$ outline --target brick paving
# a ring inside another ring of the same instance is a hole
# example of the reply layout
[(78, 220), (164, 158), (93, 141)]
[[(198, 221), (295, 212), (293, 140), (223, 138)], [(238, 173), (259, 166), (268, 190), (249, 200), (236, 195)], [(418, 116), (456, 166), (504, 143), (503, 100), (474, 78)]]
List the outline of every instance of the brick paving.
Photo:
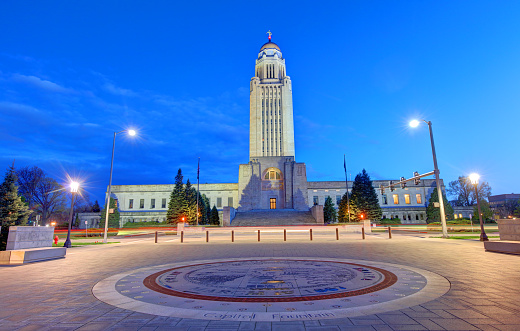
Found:
[[(163, 239), (157, 245), (150, 239), (130, 243), (72, 248), (64, 259), (11, 267), (0, 267), (0, 330), (248, 330), (493, 330), (520, 330), (520, 256), (485, 252), (482, 243), (475, 241), (447, 240), (395, 235), (391, 240), (375, 235), (370, 236), (364, 241), (353, 235), (345, 236), (339, 241), (326, 240), (281, 242), (273, 240), (258, 242), (231, 242), (222, 241), (181, 243)], [(176, 262), (211, 259), (276, 256), (356, 259), (391, 263), (424, 269), (445, 276), (451, 283), (450, 291), (438, 299), (416, 306), (384, 313), (349, 318), (283, 322), (243, 322), (202, 320), (149, 315), (114, 307), (98, 300), (91, 293), (92, 287), (99, 281), (112, 275), (144, 267)]]

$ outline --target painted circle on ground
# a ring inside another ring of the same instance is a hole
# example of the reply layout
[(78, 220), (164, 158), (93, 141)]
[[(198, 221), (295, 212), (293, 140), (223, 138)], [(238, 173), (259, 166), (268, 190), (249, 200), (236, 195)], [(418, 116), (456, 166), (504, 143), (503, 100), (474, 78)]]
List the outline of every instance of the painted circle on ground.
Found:
[(246, 258), (192, 261), (143, 268), (109, 277), (97, 283), (92, 292), (99, 300), (124, 309), (150, 314), (182, 318), (243, 321), (280, 321), (325, 319), (349, 317), (379, 313), (406, 308), (436, 299), (446, 293), (450, 287), (449, 282), (440, 275), (417, 268), (380, 262), (328, 258), (286, 257)]
[(155, 273), (145, 278), (144, 285), (153, 291), (169, 295), (193, 299), (235, 302), (287, 302), (321, 300), (354, 296), (378, 291), (393, 285), (397, 280), (397, 276), (391, 272), (380, 268), (351, 263), (318, 260), (277, 259), (273, 260), (257, 260), (214, 262), (173, 268)]

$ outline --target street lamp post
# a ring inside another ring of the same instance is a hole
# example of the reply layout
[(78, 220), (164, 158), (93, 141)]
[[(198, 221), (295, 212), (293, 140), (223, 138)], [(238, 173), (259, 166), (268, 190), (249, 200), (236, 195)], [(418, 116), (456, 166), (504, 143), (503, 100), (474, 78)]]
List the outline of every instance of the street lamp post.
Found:
[(469, 176), (469, 177), (472, 184), (474, 185), (477, 203), (477, 206), (479, 217), (481, 232), (480, 237), (480, 241), (489, 241), (489, 240), (485, 232), (483, 222), (480, 204), (480, 201), (478, 193), (478, 185), (480, 176), (478, 174), (474, 173)]
[(114, 155), (115, 147), (116, 135), (119, 133), (126, 132), (131, 136), (135, 136), (137, 131), (133, 130), (125, 130), (118, 132), (114, 132), (113, 139), (113, 144), (111, 161), (110, 176), (108, 189), (108, 193), (105, 206), (106, 206), (105, 221), (104, 237), (103, 241), (106, 245), (107, 242), (108, 222), (108, 220), (110, 207), (111, 187), (113, 169)]
[[(448, 237), (446, 221), (444, 201), (441, 187), (440, 178), (440, 172), (438, 168), (435, 148), (431, 121), (421, 120), (428, 124), (430, 136), (432, 151), (434, 167), (434, 172), (436, 180), (437, 191), (439, 199), (440, 213), (442, 228), (442, 237), (444, 238)], [(409, 123), (411, 127), (416, 127), (421, 123), (417, 120), (413, 120)]]
[(71, 247), (71, 242), (70, 238), (72, 221), (73, 215), (73, 209), (75, 197), (75, 195), (77, 192), (79, 187), (79, 183), (77, 182), (71, 182), (70, 185), (70, 190), (72, 195), (71, 200), (71, 205), (69, 219), (68, 229), (67, 238), (64, 244), (64, 247), (69, 248)]

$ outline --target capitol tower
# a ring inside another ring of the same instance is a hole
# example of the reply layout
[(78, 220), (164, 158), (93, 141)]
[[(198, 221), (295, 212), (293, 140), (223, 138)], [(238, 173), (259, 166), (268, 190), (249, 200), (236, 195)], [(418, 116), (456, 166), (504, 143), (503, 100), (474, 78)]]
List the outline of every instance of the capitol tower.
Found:
[(251, 80), (250, 85), (250, 158), (269, 156), (295, 156), (293, 115), (292, 90), (290, 77), (286, 75), (285, 60), (278, 45), (271, 41), (271, 33), (269, 32), (269, 41), (261, 47), (256, 60), (255, 75)]
[(267, 32), (269, 36), (268, 42), (261, 46), (255, 64), (255, 74), (250, 83), (250, 130), (249, 163), (240, 165), (239, 172), (238, 195), (239, 203), (238, 210), (243, 211), (255, 209), (285, 209), (308, 210), (306, 169), (304, 163), (295, 162), (294, 126), (293, 119), (292, 86), (290, 78), (286, 73), (286, 64), (279, 46), (271, 41), (271, 32)]

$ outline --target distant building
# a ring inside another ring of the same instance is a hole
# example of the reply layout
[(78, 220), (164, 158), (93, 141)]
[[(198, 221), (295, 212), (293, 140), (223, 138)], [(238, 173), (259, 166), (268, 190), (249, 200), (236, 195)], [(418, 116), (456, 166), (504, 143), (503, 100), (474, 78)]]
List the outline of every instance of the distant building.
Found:
[(489, 199), (489, 204), (494, 213), (496, 218), (506, 218), (513, 215), (515, 211), (520, 205), (520, 194), (510, 193), (512, 194), (505, 194), (489, 196), (488, 201)]
[[(326, 197), (331, 197), (336, 206), (346, 191), (346, 181), (307, 181), (306, 164), (295, 160), (293, 108), (291, 79), (286, 73), (286, 64), (279, 46), (272, 42), (269, 36), (269, 41), (260, 48), (255, 65), (255, 75), (250, 82), (250, 114), (249, 163), (239, 165), (238, 183), (200, 184), (200, 192), (209, 198), (211, 206), (216, 206), (220, 212), (226, 207), (232, 207), (239, 213), (254, 210), (277, 209), (286, 209), (298, 211), (307, 211), (315, 205), (324, 205)], [(112, 185), (112, 196), (117, 199), (120, 212), (121, 225), (127, 222), (158, 221), (165, 221), (169, 198), (174, 186), (172, 183), (164, 185)], [(383, 212), (383, 218), (399, 218), (404, 223), (426, 223), (426, 208), (430, 195), (436, 187), (435, 180), (426, 178), (416, 185), (410, 182), (406, 188), (396, 187), (394, 191), (388, 190), (383, 195), (378, 188), (382, 185), (389, 185), (389, 180), (373, 180)], [(349, 191), (353, 183), (349, 182)]]

